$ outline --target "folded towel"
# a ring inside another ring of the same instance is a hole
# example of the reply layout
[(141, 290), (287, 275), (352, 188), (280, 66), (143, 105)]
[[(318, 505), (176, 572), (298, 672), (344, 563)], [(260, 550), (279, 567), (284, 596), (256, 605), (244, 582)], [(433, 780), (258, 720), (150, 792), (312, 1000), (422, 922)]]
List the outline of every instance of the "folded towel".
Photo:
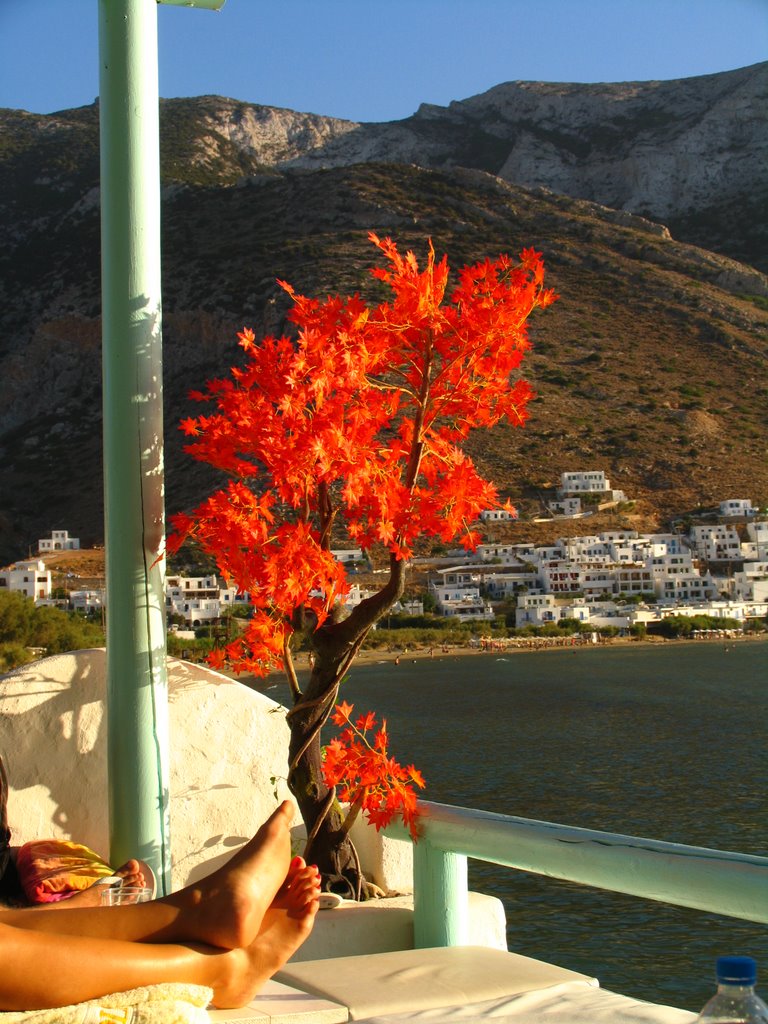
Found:
[(114, 872), (95, 852), (82, 845), (62, 840), (37, 840), (26, 843), (19, 848), (17, 856), (17, 870), (22, 888), (27, 899), (33, 903), (43, 903), (59, 901), (88, 888), (100, 879), (113, 876)]
[(170, 983), (139, 988), (64, 1007), (40, 1010), (0, 1012), (0, 1024), (211, 1024), (206, 1008), (214, 994), (210, 988), (200, 986)]

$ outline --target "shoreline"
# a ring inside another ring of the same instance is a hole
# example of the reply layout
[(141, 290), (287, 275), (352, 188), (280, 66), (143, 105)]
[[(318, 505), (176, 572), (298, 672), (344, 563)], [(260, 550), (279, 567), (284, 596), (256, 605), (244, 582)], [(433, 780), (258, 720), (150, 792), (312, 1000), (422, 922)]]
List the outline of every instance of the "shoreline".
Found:
[[(451, 645), (408, 647), (400, 649), (372, 649), (362, 650), (355, 660), (355, 664), (364, 665), (391, 663), (396, 665), (420, 661), (472, 656), (480, 658), (484, 656), (504, 654), (544, 653), (550, 651), (594, 651), (608, 648), (625, 650), (713, 645), (722, 645), (727, 650), (746, 643), (768, 642), (768, 633), (731, 637), (667, 638), (636, 639), (629, 637), (606, 638), (596, 644), (591, 641), (568, 643), (559, 638), (537, 638), (510, 640), (507, 644), (503, 641), (494, 641), (485, 648), (467, 645)], [(238, 676), (228, 671), (222, 673), (252, 688), (257, 689), (285, 681), (282, 671), (273, 671), (262, 677), (244, 674)], [(299, 673), (304, 675), (308, 668), (307, 654), (297, 656), (296, 668)]]
[(747, 643), (768, 639), (768, 633), (733, 637), (667, 638), (649, 638), (637, 639), (629, 637), (604, 638), (597, 642), (545, 637), (519, 638), (489, 641), (487, 645), (454, 644), (412, 647), (406, 646), (399, 650), (371, 649), (361, 651), (355, 661), (397, 661), (398, 657), (412, 659), (436, 658), (447, 655), (479, 655), (496, 654), (500, 652), (512, 654), (551, 650), (595, 650), (609, 648), (654, 648), (686, 645), (721, 644), (729, 648), (736, 644)]

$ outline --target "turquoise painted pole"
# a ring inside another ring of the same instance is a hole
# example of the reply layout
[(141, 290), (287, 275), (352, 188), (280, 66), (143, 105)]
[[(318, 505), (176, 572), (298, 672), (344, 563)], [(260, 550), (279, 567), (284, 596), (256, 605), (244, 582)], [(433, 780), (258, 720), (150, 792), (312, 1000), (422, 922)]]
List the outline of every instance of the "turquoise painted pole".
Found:
[(427, 839), (421, 839), (413, 848), (414, 894), (414, 944), (417, 949), (466, 944), (468, 931), (468, 874), (467, 857), (434, 847)]
[[(160, 186), (156, 0), (99, 0), (100, 119), (101, 145), (103, 401), (105, 536), (107, 588), (107, 716), (110, 834), (110, 857), (116, 865), (134, 856), (148, 861), (156, 872), (161, 893), (170, 892), (168, 725), (165, 618), (164, 503), (160, 239)], [(159, 0), (163, 3), (219, 10), (226, 0)]]
[(107, 607), (107, 717), (110, 835), (110, 856), (114, 865), (136, 856), (149, 862), (158, 876), (160, 892), (170, 892), (168, 730), (165, 621), (164, 510), (161, 321), (159, 140), (156, 0), (99, 0), (102, 259), (103, 420)]

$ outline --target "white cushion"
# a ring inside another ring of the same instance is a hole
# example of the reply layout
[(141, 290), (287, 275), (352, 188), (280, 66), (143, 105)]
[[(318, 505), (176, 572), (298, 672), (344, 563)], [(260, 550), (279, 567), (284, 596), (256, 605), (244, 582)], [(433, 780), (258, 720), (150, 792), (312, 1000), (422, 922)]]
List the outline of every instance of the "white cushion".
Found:
[(405, 950), (324, 960), (289, 963), (276, 975), (277, 980), (299, 989), (347, 1006), (352, 1020), (379, 1015), (468, 1004), (576, 981), (595, 983), (587, 976), (517, 954), (486, 947), (465, 946)]

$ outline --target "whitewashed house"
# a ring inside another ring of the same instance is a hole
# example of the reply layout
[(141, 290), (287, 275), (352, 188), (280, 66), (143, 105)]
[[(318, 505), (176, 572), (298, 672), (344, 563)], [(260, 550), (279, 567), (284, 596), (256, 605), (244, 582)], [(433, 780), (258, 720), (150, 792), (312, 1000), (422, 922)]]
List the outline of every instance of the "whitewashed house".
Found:
[(581, 590), (585, 597), (590, 603), (604, 601), (618, 593), (618, 589), (615, 566), (607, 565), (590, 564), (582, 567)]
[(545, 593), (553, 594), (580, 591), (582, 587), (582, 567), (579, 563), (562, 559), (556, 559), (539, 564), (537, 576)]
[(576, 619), (581, 622), (590, 622), (590, 609), (583, 598), (577, 598), (571, 601), (565, 600), (559, 600), (554, 594), (527, 594), (519, 596), (516, 612), (515, 628), (522, 628), (528, 625), (538, 627), (551, 623), (556, 623), (563, 619)]
[(364, 600), (373, 595), (374, 591), (363, 588), (356, 584), (354, 584), (343, 597), (338, 599), (339, 603), (346, 609), (350, 611), (356, 607)]
[(391, 609), (392, 614), (401, 614), (409, 616), (420, 616), (424, 614), (424, 604), (423, 600), (416, 598), (402, 599), (396, 602)]
[(496, 509), (486, 509), (481, 511), (479, 515), (480, 520), (487, 523), (500, 522), (508, 522), (513, 521), (517, 518), (516, 513), (503, 508)]
[(576, 472), (562, 472), (559, 491), (561, 495), (580, 493), (602, 494), (610, 489), (610, 484), (603, 471), (580, 471)]
[(662, 533), (658, 534), (646, 534), (638, 535), (646, 541), (650, 554), (654, 557), (667, 554), (672, 555), (683, 554), (688, 553), (690, 549), (684, 537), (680, 534), (668, 533)]
[(575, 471), (575, 472), (562, 472), (560, 486), (558, 490), (558, 496), (562, 498), (573, 495), (585, 494), (602, 497), (606, 501), (617, 502), (626, 500), (626, 495), (623, 490), (611, 488), (610, 482), (603, 471)]
[(483, 600), (477, 587), (474, 591), (468, 590), (459, 598), (441, 596), (437, 598), (437, 613), (447, 618), (455, 618), (461, 621), (491, 621), (495, 618), (492, 606)]
[(721, 591), (724, 590), (730, 593), (734, 600), (763, 603), (768, 601), (768, 561), (751, 561), (745, 563), (742, 570), (735, 572), (724, 580), (719, 580), (718, 585)]
[(750, 499), (728, 499), (720, 502), (719, 509), (720, 516), (725, 517), (747, 517), (757, 515), (758, 509), (753, 506)]
[(19, 592), (38, 603), (46, 602), (51, 598), (52, 584), (51, 570), (46, 569), (44, 560), (19, 561), (0, 571), (0, 591), (12, 591)]
[[(590, 612), (589, 624), (597, 629), (606, 628), (614, 628), (620, 630), (627, 630), (635, 620), (637, 610), (636, 606), (619, 605), (611, 600), (605, 600), (589, 604)], [(652, 615), (655, 613), (646, 611), (645, 615)]]
[(763, 520), (746, 523), (747, 542), (751, 547), (750, 559), (758, 561), (768, 560), (768, 521)]
[(347, 564), (362, 561), (364, 557), (363, 552), (361, 548), (354, 548), (352, 549), (331, 549), (331, 554), (338, 563)]
[(653, 572), (651, 567), (642, 563), (634, 563), (630, 565), (619, 565), (616, 570), (616, 580), (619, 593), (628, 595), (651, 594), (655, 593)]
[(491, 544), (486, 543), (478, 545), (476, 555), (484, 562), (492, 562), (504, 565), (514, 565), (529, 561), (536, 549), (533, 544)]
[(565, 496), (547, 503), (547, 509), (551, 515), (556, 517), (571, 518), (578, 517), (583, 514), (581, 498), (577, 496)]
[(86, 614), (91, 614), (100, 612), (106, 605), (106, 591), (102, 589), (91, 590), (86, 589), (70, 591), (68, 596), (70, 609)]
[(707, 561), (717, 561), (736, 560), (741, 558), (741, 544), (738, 532), (735, 526), (723, 524), (695, 525), (690, 528), (689, 535), (693, 548), (700, 557)]
[(51, 537), (38, 540), (38, 553), (46, 553), (80, 549), (80, 542), (78, 538), (70, 537), (67, 530), (53, 530)]
[(565, 557), (584, 563), (592, 561), (599, 563), (611, 562), (615, 563), (644, 561), (651, 556), (682, 552), (688, 550), (682, 538), (673, 534), (640, 534), (633, 530), (607, 531), (597, 535), (586, 535), (558, 539), (558, 545), (562, 547)]
[(437, 594), (441, 590), (453, 590), (468, 587), (477, 587), (480, 581), (480, 577), (474, 566), (445, 568), (437, 570), (437, 580), (431, 579), (429, 585), (431, 590)]
[(461, 621), (476, 620), (491, 621), (494, 616), (493, 610), (480, 594), (479, 576), (469, 568), (464, 569), (454, 567), (438, 571), (438, 581), (431, 579), (428, 588), (435, 598), (437, 614), (452, 618), (457, 618)]
[(662, 553), (654, 554), (649, 560), (650, 567), (653, 577), (653, 589), (657, 596), (663, 596), (665, 589), (665, 583), (670, 580), (685, 579), (698, 575), (698, 571), (694, 563), (690, 552)]
[(724, 619), (729, 618), (743, 622), (754, 617), (761, 617), (765, 615), (766, 605), (746, 602), (722, 600), (711, 600), (700, 604), (684, 603), (671, 604), (658, 608), (660, 619), (678, 615), (690, 617), (704, 614), (711, 617)]
[[(679, 602), (683, 603), (696, 602), (704, 603), (718, 597), (719, 593), (717, 586), (709, 573), (704, 576), (695, 573), (665, 578), (657, 591), (660, 600), (666, 602)], [(703, 611), (700, 607), (699, 612)]]
[(237, 591), (236, 587), (222, 587), (215, 575), (194, 578), (176, 575), (167, 577), (166, 586), (166, 610), (168, 614), (181, 615), (191, 626), (199, 626), (219, 619), (225, 609), (235, 606)]
[(561, 541), (553, 545), (546, 545), (536, 546), (531, 552), (528, 560), (535, 565), (542, 565), (548, 562), (564, 560), (568, 557)]
[(485, 578), (485, 591), (490, 600), (501, 601), (517, 593), (523, 588), (528, 592), (542, 592), (540, 580), (534, 573), (522, 571), (514, 572), (505, 571), (488, 574)]

